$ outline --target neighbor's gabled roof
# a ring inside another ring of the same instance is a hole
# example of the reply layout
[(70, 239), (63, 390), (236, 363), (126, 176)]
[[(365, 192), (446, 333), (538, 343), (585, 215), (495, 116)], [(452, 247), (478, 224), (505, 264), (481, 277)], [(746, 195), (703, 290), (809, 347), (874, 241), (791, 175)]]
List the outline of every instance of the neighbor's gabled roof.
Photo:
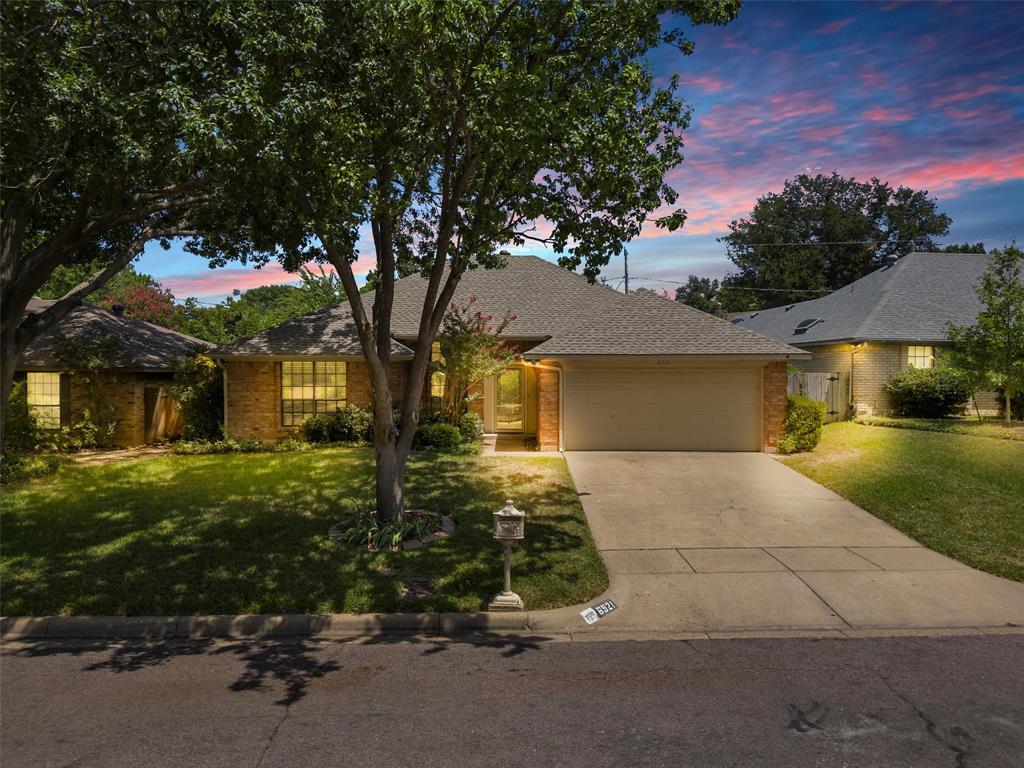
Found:
[(945, 341), (947, 324), (973, 325), (982, 306), (974, 290), (990, 258), (983, 254), (911, 253), (824, 297), (776, 308), (733, 316), (732, 322), (738, 326), (771, 336), (786, 343), (801, 347), (841, 342), (882, 341), (914, 341), (937, 343)]
[[(128, 316), (121, 316), (95, 305), (84, 304), (75, 308), (58, 324), (29, 344), (18, 365), (18, 370), (59, 370), (62, 366), (60, 351), (67, 341), (112, 337), (119, 341), (118, 350), (111, 364), (110, 369), (148, 371), (171, 371), (180, 360), (197, 351), (207, 351), (213, 347), (209, 342)], [(31, 299), (27, 308), (27, 313), (39, 313), (55, 302), (49, 300)]]
[[(511, 256), (503, 269), (468, 271), (461, 279), (453, 301), (460, 304), (475, 296), (474, 308), (498, 321), (508, 313), (516, 316), (502, 334), (508, 338), (537, 341), (527, 357), (578, 355), (749, 355), (773, 357), (802, 354), (800, 350), (667, 299), (626, 295), (604, 285), (589, 283), (585, 278), (536, 256)], [(297, 318), (216, 351), (215, 355), (224, 357), (361, 355), (355, 328), (346, 303)], [(416, 338), (427, 282), (417, 274), (396, 281), (392, 318), (393, 352), (398, 356), (412, 354), (406, 345)], [(363, 305), (369, 315), (373, 293), (362, 295)]]

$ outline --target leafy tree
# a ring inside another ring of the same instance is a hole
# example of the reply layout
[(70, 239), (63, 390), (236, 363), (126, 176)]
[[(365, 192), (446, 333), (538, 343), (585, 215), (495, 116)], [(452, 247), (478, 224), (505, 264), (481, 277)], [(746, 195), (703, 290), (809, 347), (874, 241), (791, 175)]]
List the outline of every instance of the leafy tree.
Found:
[(942, 248), (940, 252), (949, 253), (978, 254), (986, 254), (987, 252), (984, 243), (979, 242), (974, 244), (966, 243), (958, 245), (947, 245)]
[[(0, 403), (5, 405), (19, 356), (33, 339), (63, 319), (84, 297), (97, 291), (155, 240), (167, 246), (171, 237), (190, 238), (186, 246), (208, 255), (199, 245), (205, 233), (246, 226), (252, 190), (273, 186), (273, 178), (262, 173), (273, 164), (258, 162), (263, 155), (273, 154), (272, 111), (261, 98), (263, 81), (277, 77), (276, 72), (244, 65), (245, 46), (290, 48), (289, 36), (279, 34), (286, 21), (301, 27), (304, 9), (289, 4), (145, 3), (8, 0), (0, 13), (4, 43), (0, 52), (0, 105), (4, 122), (0, 148), (3, 170), (0, 236)], [(26, 305), (60, 266), (95, 264), (94, 268), (44, 312), (26, 315)], [(230, 242), (220, 238), (218, 259), (245, 258), (273, 251), (275, 243), (253, 241), (240, 232)]]
[(188, 356), (175, 367), (175, 382), (172, 388), (172, 394), (177, 401), (185, 421), (182, 437), (187, 440), (216, 440), (223, 437), (223, 369), (209, 358), (197, 354)]
[(466, 303), (453, 305), (445, 315), (438, 337), (442, 361), (435, 362), (436, 372), (444, 376), (444, 386), (441, 409), (442, 418), (451, 425), (458, 425), (467, 408), (472, 387), (505, 368), (515, 357), (515, 351), (505, 345), (499, 336), (516, 317), (508, 313), (495, 327), (492, 316), (474, 310), (475, 297), (471, 297)]
[(689, 275), (685, 284), (676, 288), (675, 300), (705, 312), (723, 317), (725, 313), (720, 296), (721, 288), (720, 282), (716, 279), (701, 277), (694, 275)]
[[(247, 61), (261, 70), (287, 73), (290, 81), (268, 99), (287, 106), (276, 115), (281, 137), (268, 160), (275, 182), (260, 191), (260, 214), (253, 216), (252, 231), (280, 244), (283, 262), (290, 270), (311, 259), (333, 264), (345, 290), (368, 369), (373, 396), (377, 514), (386, 522), (403, 515), (404, 471), (416, 426), (433, 341), (462, 275), (469, 269), (501, 267), (500, 245), (537, 241), (552, 245), (564, 267), (579, 268), (590, 279), (639, 232), (652, 213), (678, 197), (665, 180), (666, 172), (681, 162), (681, 135), (690, 113), (676, 94), (677, 80), (656, 86), (647, 54), (662, 43), (689, 54), (694, 47), (672, 20), (683, 16), (693, 23), (726, 23), (738, 12), (739, 0), (637, 0), (627, 2), (516, 0), (460, 2), (353, 0), (345, 3), (300, 5), (307, 23), (280, 28), (289, 45), (243, 46)], [(416, 346), (396, 423), (389, 380), (394, 282), (399, 269), (415, 268), (425, 279)], [(365, 307), (353, 274), (358, 230), (367, 223), (373, 234), (376, 278), (372, 301)], [(683, 224), (684, 211), (661, 217), (657, 224), (671, 229)]]
[(992, 250), (990, 262), (977, 287), (977, 294), (984, 307), (973, 326), (948, 326), (948, 336), (953, 345), (952, 362), (957, 366), (973, 372), (976, 377), (986, 376), (989, 382), (1002, 390), (1005, 403), (1005, 418), (1008, 425), (1012, 418), (1011, 400), (1018, 394), (1024, 392), (1024, 282), (1022, 272), (1024, 253), (1014, 244), (1000, 250)]
[(301, 286), (285, 285), (273, 285), (261, 286), (244, 291), (236, 290), (220, 303), (210, 306), (201, 305), (193, 298), (186, 299), (182, 308), (182, 319), (178, 330), (220, 345), (226, 345), (332, 303), (338, 303), (337, 293), (330, 283), (333, 276), (329, 274), (322, 278), (313, 273), (303, 273), (311, 276)]
[(745, 294), (744, 300), (727, 306), (729, 310), (758, 309), (806, 300), (843, 287), (882, 266), (887, 260), (917, 250), (935, 250), (932, 237), (946, 235), (952, 219), (936, 209), (936, 201), (925, 192), (905, 187), (894, 188), (874, 178), (865, 183), (833, 173), (829, 175), (801, 175), (785, 182), (782, 192), (760, 197), (749, 217), (730, 223), (730, 233), (721, 239), (736, 270), (724, 279), (732, 297)]
[[(181, 310), (176, 304), (174, 295), (150, 275), (136, 271), (132, 265), (128, 265), (114, 276), (100, 289), (84, 297), (82, 301), (110, 309), (115, 304), (124, 305), (126, 314), (161, 326), (178, 330), (181, 322)], [(58, 267), (36, 294), (43, 299), (58, 299), (86, 279), (101, 267), (95, 262)]]

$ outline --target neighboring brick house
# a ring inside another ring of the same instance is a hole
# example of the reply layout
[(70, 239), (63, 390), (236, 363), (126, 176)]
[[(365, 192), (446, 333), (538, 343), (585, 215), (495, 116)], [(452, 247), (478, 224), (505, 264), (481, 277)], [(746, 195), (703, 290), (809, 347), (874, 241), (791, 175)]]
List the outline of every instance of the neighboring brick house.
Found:
[[(470, 271), (461, 279), (455, 302), (475, 295), (479, 311), (501, 319), (507, 312), (516, 315), (502, 335), (520, 351), (519, 359), (500, 374), (484, 381), (472, 405), (483, 417), (485, 432), (534, 436), (542, 450), (758, 450), (776, 443), (784, 416), (787, 360), (807, 356), (801, 351), (676, 302), (620, 293), (533, 256), (509, 256), (503, 269)], [(350, 403), (367, 407), (370, 401), (367, 371), (346, 303), (297, 318), (211, 353), (225, 368), (226, 432), (233, 437), (267, 439), (293, 434), (310, 415), (329, 412)], [(392, 323), (392, 389), (397, 396), (403, 391), (427, 282), (416, 275), (397, 280)], [(372, 294), (362, 296), (365, 307), (372, 305)], [(422, 382), (429, 396), (432, 381)]]
[[(911, 253), (822, 298), (731, 317), (733, 323), (813, 353), (810, 359), (794, 360), (794, 365), (807, 372), (850, 373), (852, 394), (851, 415), (888, 413), (891, 406), (883, 386), (897, 373), (909, 367), (932, 368), (949, 346), (945, 332), (948, 324), (973, 325), (982, 306), (974, 290), (989, 261), (985, 254)], [(977, 393), (978, 409), (992, 413), (1000, 406), (994, 393)]]
[[(16, 379), (26, 379), (28, 404), (45, 430), (73, 425), (87, 409), (93, 421), (112, 426), (110, 433), (104, 435), (103, 444), (123, 447), (170, 439), (180, 432), (183, 421), (170, 392), (175, 364), (188, 354), (213, 348), (208, 342), (128, 316), (118, 307), (111, 311), (92, 305), (83, 305), (72, 310), (66, 318), (28, 346), (16, 370)], [(112, 353), (108, 365), (91, 374), (75, 371), (69, 354), (76, 344), (94, 344), (105, 339), (111, 340), (105, 345)], [(53, 302), (33, 298), (27, 312), (40, 312)], [(95, 383), (85, 384), (94, 377)]]

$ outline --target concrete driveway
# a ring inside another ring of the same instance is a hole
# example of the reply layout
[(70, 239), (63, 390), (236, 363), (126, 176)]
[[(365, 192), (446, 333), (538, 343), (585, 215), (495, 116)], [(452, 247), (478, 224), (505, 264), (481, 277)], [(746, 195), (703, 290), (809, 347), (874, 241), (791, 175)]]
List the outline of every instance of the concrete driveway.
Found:
[(925, 548), (853, 504), (766, 455), (753, 453), (572, 452), (566, 457), (592, 531), (610, 574), (609, 596), (620, 606), (594, 629), (715, 632), (774, 629), (785, 630), (950, 627), (993, 627), (1024, 624), (1024, 585), (979, 572)]

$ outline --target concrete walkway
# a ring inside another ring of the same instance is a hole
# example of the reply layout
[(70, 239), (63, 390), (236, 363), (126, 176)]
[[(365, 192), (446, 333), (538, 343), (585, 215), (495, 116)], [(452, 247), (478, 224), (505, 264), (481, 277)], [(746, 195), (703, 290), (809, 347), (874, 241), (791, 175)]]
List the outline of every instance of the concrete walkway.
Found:
[[(876, 628), (998, 627), (1024, 624), (1024, 585), (982, 573), (925, 548), (853, 504), (766, 455), (754, 453), (672, 453), (591, 452), (566, 454), (592, 532), (609, 571), (610, 587), (605, 597), (614, 600), (619, 608), (590, 629), (597, 632), (645, 631), (714, 633), (753, 630), (854, 630)], [(567, 610), (531, 613), (533, 631), (556, 630), (570, 619)]]

